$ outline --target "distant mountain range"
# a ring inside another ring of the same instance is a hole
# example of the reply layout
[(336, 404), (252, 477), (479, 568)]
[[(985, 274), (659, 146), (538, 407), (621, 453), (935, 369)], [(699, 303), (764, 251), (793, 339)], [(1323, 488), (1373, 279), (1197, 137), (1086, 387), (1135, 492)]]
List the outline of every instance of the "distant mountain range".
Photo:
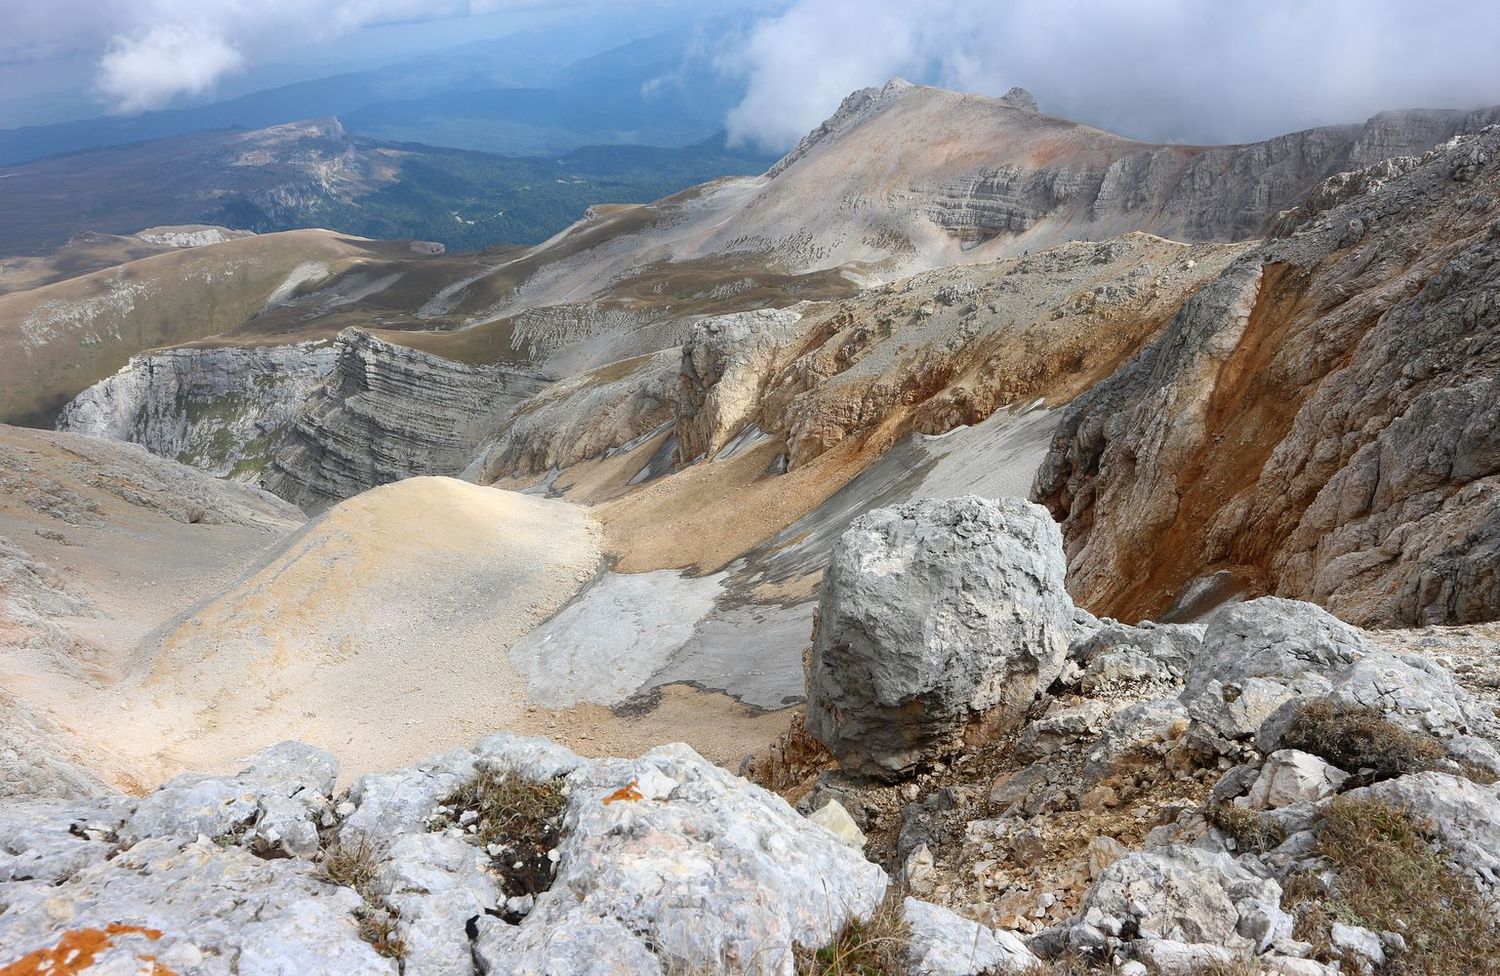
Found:
[(351, 72), (278, 86), (207, 105), (0, 130), (0, 166), (63, 153), (228, 128), (258, 129), (311, 118), (338, 116), (353, 136), (513, 154), (560, 154), (584, 145), (614, 143), (677, 146), (704, 141), (720, 129), (725, 113), (742, 95), (738, 83), (725, 79), (697, 49), (700, 24), (686, 26), (603, 50), (533, 32), (488, 40), (366, 71)]
[(431, 240), (457, 250), (540, 242), (575, 221), (594, 203), (643, 203), (720, 176), (761, 172), (771, 160), (726, 148), (721, 135), (680, 149), (618, 144), (580, 148), (554, 157), (510, 156), (405, 143), (390, 143), (351, 136), (335, 118), (248, 131), (232, 130), (193, 133), (140, 143), (81, 151), (0, 169), (0, 257), (46, 253), (85, 231), (127, 235), (153, 225), (207, 223), (263, 232), (318, 226), (367, 237)]

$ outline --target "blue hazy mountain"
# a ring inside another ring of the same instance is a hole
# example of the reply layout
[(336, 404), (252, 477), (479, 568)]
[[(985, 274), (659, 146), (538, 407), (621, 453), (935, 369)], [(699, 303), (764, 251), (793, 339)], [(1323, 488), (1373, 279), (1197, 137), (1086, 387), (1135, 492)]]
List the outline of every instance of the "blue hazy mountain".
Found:
[(735, 22), (722, 16), (609, 46), (621, 36), (606, 17), (589, 26), (528, 32), (474, 43), (371, 70), (349, 72), (275, 87), (206, 105), (0, 130), (0, 166), (57, 154), (227, 128), (258, 129), (303, 119), (338, 116), (350, 133), (378, 139), (516, 154), (554, 154), (591, 144), (614, 143), (678, 146), (706, 140), (721, 127), (724, 114), (740, 95), (738, 86), (722, 77), (700, 50), (704, 36), (719, 36)]

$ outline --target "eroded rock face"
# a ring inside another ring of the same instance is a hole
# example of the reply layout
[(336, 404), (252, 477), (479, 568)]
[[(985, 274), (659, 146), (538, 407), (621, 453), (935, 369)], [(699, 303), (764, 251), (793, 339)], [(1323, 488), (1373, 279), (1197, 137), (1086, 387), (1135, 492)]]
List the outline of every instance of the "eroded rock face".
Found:
[(77, 395), (58, 417), (58, 429), (138, 443), (152, 453), (196, 466), (217, 476), (255, 481), (308, 398), (334, 366), (335, 349), (325, 342), (277, 346), (166, 349), (134, 356), (122, 370)]
[(1032, 490), (1065, 525), (1071, 582), (1081, 601), (1100, 612), (1163, 610), (1189, 579), (1229, 569), (1245, 590), (1308, 598), (1359, 624), (1381, 626), (1494, 619), (1500, 612), (1500, 446), (1496, 442), (1500, 357), (1493, 297), (1500, 278), (1500, 225), (1493, 217), (1500, 194), (1500, 129), (1492, 128), (1429, 152), (1408, 170), (1350, 182), (1350, 194), (1307, 219), (1291, 237), (1268, 243), (1238, 262), (1182, 309), (1158, 341), (1070, 407)]
[(790, 310), (763, 310), (709, 318), (697, 324), (683, 347), (680, 376), (681, 393), (677, 405), (676, 431), (679, 460), (686, 462), (713, 456), (734, 436), (759, 417), (762, 396), (774, 373), (805, 335), (808, 327), (799, 312)]
[(400, 346), (358, 330), (347, 330), (337, 338), (335, 364), (327, 380), (302, 408), (291, 431), (265, 471), (261, 482), (268, 490), (314, 512), (369, 488), (415, 475), (456, 473), (465, 470), (482, 442), (521, 401), (543, 388), (545, 382), (533, 373), (501, 365), (470, 365)]
[(848, 772), (881, 778), (897, 778), (924, 762), (958, 749), (968, 734), (981, 737), (1012, 728), (1035, 697), (1060, 672), (1073, 621), (1073, 608), (1064, 588), (1057, 528), (1040, 508), (1016, 500), (988, 501), (970, 496), (947, 501), (921, 502), (879, 510), (857, 520), (839, 541), (823, 583), (813, 650), (808, 666), (808, 730), (830, 747)]

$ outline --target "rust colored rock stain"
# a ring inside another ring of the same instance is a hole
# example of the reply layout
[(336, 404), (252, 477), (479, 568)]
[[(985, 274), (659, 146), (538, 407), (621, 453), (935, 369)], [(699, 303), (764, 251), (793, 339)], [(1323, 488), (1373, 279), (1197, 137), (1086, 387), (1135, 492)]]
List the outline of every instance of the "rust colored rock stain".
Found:
[[(64, 933), (55, 946), (37, 950), (1, 968), (0, 976), (75, 976), (90, 967), (100, 953), (111, 947), (116, 937), (124, 935), (140, 935), (153, 941), (161, 937), (162, 931), (130, 925), (112, 923), (104, 928), (92, 928), (73, 930)], [(149, 957), (141, 958), (150, 967), (142, 972), (151, 976), (175, 976), (172, 972)]]
[[(602, 802), (606, 805), (621, 801), (636, 802), (643, 799), (643, 795), (637, 789), (637, 780), (632, 780), (628, 784), (605, 797)], [(4, 972), (0, 976), (8, 976)]]

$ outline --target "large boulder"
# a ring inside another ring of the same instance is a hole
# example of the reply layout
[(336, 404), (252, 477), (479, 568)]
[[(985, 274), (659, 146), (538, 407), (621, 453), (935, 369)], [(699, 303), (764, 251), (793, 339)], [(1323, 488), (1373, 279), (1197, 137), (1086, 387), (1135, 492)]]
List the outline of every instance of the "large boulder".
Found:
[(848, 772), (886, 780), (900, 778), (924, 762), (957, 751), (968, 741), (1014, 729), (1035, 698), (1060, 672), (1074, 625), (1073, 605), (1064, 588), (1065, 569), (1059, 531), (1043, 508), (1015, 499), (992, 501), (970, 496), (949, 500), (916, 502), (874, 511), (855, 521), (838, 543), (823, 582), (813, 648), (807, 671), (807, 730), (826, 744)]

